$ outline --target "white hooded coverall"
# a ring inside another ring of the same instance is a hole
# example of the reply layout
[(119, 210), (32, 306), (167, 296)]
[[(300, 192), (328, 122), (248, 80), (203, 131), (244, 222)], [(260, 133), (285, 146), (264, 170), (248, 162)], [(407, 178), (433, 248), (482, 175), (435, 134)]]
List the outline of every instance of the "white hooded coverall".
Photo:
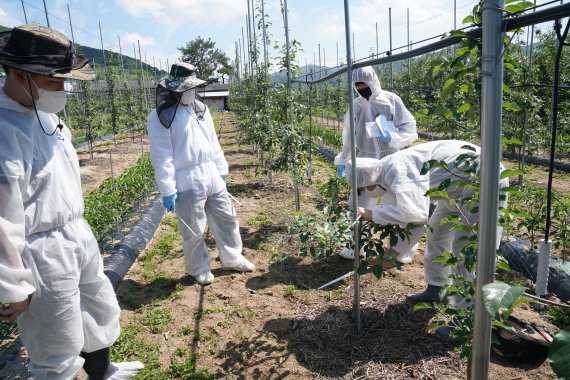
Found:
[[(382, 89), (379, 79), (372, 67), (368, 66), (354, 70), (352, 79), (353, 85), (358, 82), (366, 83), (370, 87), (372, 94), (368, 100), (361, 96), (357, 97), (353, 103), (355, 122), (355, 139), (357, 151), (357, 157), (367, 157), (380, 159), (397, 151), (413, 143), (418, 138), (415, 118), (407, 109), (398, 95)], [(370, 137), (366, 129), (366, 123), (375, 121), (379, 115), (384, 115), (388, 121), (393, 121), (397, 131), (392, 133), (392, 137), (389, 143), (384, 143), (377, 137)], [(345, 112), (344, 125), (342, 134), (343, 142), (343, 149), (334, 159), (334, 165), (345, 165), (351, 157), (350, 118), (349, 112)], [(358, 198), (358, 205), (371, 210), (377, 203), (378, 197), (368, 192), (362, 192)], [(411, 262), (415, 253), (415, 246), (410, 246), (406, 251), (399, 242), (396, 250), (400, 253), (398, 260), (403, 263)]]
[[(458, 215), (472, 226), (477, 220), (479, 214), (470, 212), (465, 206), (461, 205), (461, 212), (449, 202), (473, 195), (473, 189), (448, 189), (449, 199), (439, 198), (435, 209), (428, 222), (429, 204), (429, 197), (424, 196), (427, 190), (438, 187), (445, 179), (456, 179), (455, 173), (465, 178), (465, 174), (453, 164), (460, 154), (479, 156), (480, 148), (467, 142), (455, 140), (440, 140), (417, 145), (388, 156), (375, 163), (368, 159), (357, 159), (357, 186), (379, 185), (386, 189), (383, 195), (381, 204), (372, 209), (373, 222), (380, 225), (392, 224), (404, 227), (409, 223), (418, 224), (428, 223), (431, 229), (427, 236), (427, 245), (424, 261), (425, 279), (428, 285), (442, 286), (449, 283), (450, 267), (432, 261), (446, 251), (458, 255), (465, 243), (458, 241), (466, 232), (451, 230), (450, 224), (440, 225), (440, 221), (449, 215)], [(439, 168), (433, 169), (424, 175), (420, 174), (424, 163), (430, 160), (446, 161), (449, 171)], [(411, 238), (398, 245), (405, 249), (406, 244), (412, 246), (422, 237), (421, 229), (413, 229)], [(497, 228), (497, 249), (502, 235), (502, 226)], [(508, 177), (498, 183), (500, 189), (508, 186)], [(347, 177), (352, 172), (352, 164), (347, 165)], [(461, 148), (467, 145), (473, 147), (476, 152)], [(499, 201), (499, 207), (506, 207), (506, 200)], [(468, 272), (462, 275), (469, 276)]]
[[(357, 97), (353, 103), (354, 110), (357, 157), (368, 157), (380, 159), (399, 150), (413, 143), (418, 138), (416, 122), (413, 116), (407, 109), (399, 96), (391, 92), (382, 90), (380, 82), (373, 68), (369, 66), (354, 70), (352, 79), (353, 85), (358, 82), (366, 83), (370, 87), (372, 94), (368, 100), (361, 96)], [(374, 122), (379, 115), (384, 115), (388, 121), (393, 121), (398, 132), (393, 133), (390, 142), (384, 143), (377, 137), (369, 137), (365, 128), (366, 122)], [(345, 165), (350, 158), (351, 147), (350, 134), (350, 116), (348, 111), (344, 116), (343, 139), (343, 149), (335, 158), (334, 165)]]
[[(50, 137), (44, 133), (34, 111), (24, 107), (10, 98), (0, 88), (0, 302), (7, 303), (23, 301), (33, 293), (29, 306), (17, 319), (20, 336), (30, 359), (29, 368), (35, 379), (74, 379), (85, 362), (79, 355), (81, 351), (92, 352), (111, 346), (119, 336), (119, 308), (111, 283), (103, 272), (103, 265), (97, 243), (88, 224), (83, 217), (84, 206), (81, 188), (78, 159), (71, 141), (70, 131), (65, 125)], [(58, 123), (57, 116), (37, 111), (44, 129), (49, 133), (55, 130)]]
[[(183, 238), (183, 247), (185, 259), (185, 270), (189, 275), (194, 277), (210, 268), (211, 261), (203, 235), (207, 223), (211, 229), (215, 239), (223, 266), (232, 268), (244, 259), (242, 255), (242, 243), (235, 211), (227, 192), (225, 182), (220, 176), (228, 174), (228, 166), (216, 135), (212, 118), (208, 108), (196, 99), (192, 105), (179, 104), (170, 128), (163, 127), (154, 108), (149, 115), (147, 125), (150, 141), (150, 154), (158, 187), (162, 197), (178, 193), (175, 210), (178, 218), (182, 219), (185, 223), (179, 223), (179, 228)], [(199, 110), (197, 115), (194, 106)]]

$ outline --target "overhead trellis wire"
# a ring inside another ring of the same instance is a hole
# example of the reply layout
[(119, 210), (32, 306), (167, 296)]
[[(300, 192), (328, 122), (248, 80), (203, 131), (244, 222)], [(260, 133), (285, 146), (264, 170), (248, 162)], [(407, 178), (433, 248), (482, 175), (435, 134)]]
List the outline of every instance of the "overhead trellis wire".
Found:
[[(482, 35), (482, 27), (476, 27), (467, 31), (461, 36), (452, 36), (445, 38), (433, 43), (404, 52), (358, 62), (352, 64), (352, 69), (375, 65), (385, 64), (419, 56), (446, 48), (455, 45), (465, 38), (476, 38)], [(509, 15), (509, 18), (504, 18), (501, 29), (508, 31), (532, 25), (564, 18), (570, 16), (570, 3), (540, 10), (529, 14)], [(347, 72), (347, 67), (345, 66), (330, 74), (314, 80), (309, 83), (315, 84), (325, 82), (335, 77)], [(309, 84), (307, 79), (294, 78), (292, 82)]]

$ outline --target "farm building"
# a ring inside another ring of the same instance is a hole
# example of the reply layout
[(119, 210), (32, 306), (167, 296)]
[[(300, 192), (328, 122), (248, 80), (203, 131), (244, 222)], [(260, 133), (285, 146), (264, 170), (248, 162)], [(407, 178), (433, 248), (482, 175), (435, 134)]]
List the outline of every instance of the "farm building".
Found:
[(202, 88), (197, 91), (198, 95), (202, 100), (211, 110), (215, 109), (219, 111), (226, 110), (227, 101), (229, 94), (229, 84), (225, 83), (214, 83), (208, 85), (202, 89)]

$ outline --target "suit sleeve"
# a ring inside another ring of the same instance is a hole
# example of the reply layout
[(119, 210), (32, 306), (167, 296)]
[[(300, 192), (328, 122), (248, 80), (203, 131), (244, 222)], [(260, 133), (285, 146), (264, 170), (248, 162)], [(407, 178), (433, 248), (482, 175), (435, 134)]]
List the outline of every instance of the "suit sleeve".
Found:
[(23, 301), (36, 290), (32, 271), (24, 266), (22, 255), (25, 249), (25, 226), (24, 207), (22, 193), (23, 179), (25, 175), (24, 161), (14, 154), (20, 151), (16, 142), (10, 144), (9, 152), (4, 151), (0, 155), (0, 271), (0, 302), (7, 303)]
[(155, 109), (149, 115), (147, 122), (147, 127), (150, 143), (150, 159), (154, 169), (157, 185), (162, 196), (168, 196), (177, 192), (175, 174), (175, 168), (173, 160), (173, 147), (170, 134), (171, 130), (162, 126)]

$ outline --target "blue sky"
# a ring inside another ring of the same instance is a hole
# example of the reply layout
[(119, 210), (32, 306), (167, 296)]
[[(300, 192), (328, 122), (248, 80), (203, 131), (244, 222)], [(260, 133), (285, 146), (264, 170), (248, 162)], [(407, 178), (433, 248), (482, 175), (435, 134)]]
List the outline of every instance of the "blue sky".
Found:
[[(68, 10), (69, 5), (75, 41), (83, 45), (100, 48), (99, 22), (101, 26), (104, 48), (119, 51), (119, 37), (123, 54), (134, 56), (133, 47), (139, 41), (143, 58), (148, 63), (165, 68), (167, 58), (170, 64), (180, 56), (177, 48), (199, 36), (210, 38), (234, 60), (235, 54), (235, 43), (246, 31), (247, 0), (58, 0), (45, 0), (49, 12), (50, 26), (59, 30), (71, 37)], [(378, 28), (379, 52), (389, 49), (389, 7), (392, 15), (392, 48), (406, 46), (409, 8), (410, 41), (419, 41), (454, 29), (454, 0), (350, 0), (351, 29), (354, 34), (356, 58), (362, 58), (376, 51), (376, 24)], [(298, 60), (300, 64), (318, 62), (319, 44), (321, 48), (321, 63), (331, 66), (336, 66), (338, 45), (340, 59), (345, 56), (344, 5), (343, 0), (288, 0), (290, 37), (299, 41), (304, 51), (300, 53)], [(3, 0), (0, 4), (0, 24), (9, 27), (25, 23), (21, 0)], [(279, 0), (265, 0), (265, 9), (272, 24), (270, 30), (273, 41), (284, 41), (284, 31)], [(28, 22), (36, 22), (46, 25), (43, 0), (23, 0)], [(463, 19), (478, 0), (455, 0), (457, 11), (456, 23), (459, 28)], [(277, 55), (271, 46), (270, 52), (271, 58)]]

